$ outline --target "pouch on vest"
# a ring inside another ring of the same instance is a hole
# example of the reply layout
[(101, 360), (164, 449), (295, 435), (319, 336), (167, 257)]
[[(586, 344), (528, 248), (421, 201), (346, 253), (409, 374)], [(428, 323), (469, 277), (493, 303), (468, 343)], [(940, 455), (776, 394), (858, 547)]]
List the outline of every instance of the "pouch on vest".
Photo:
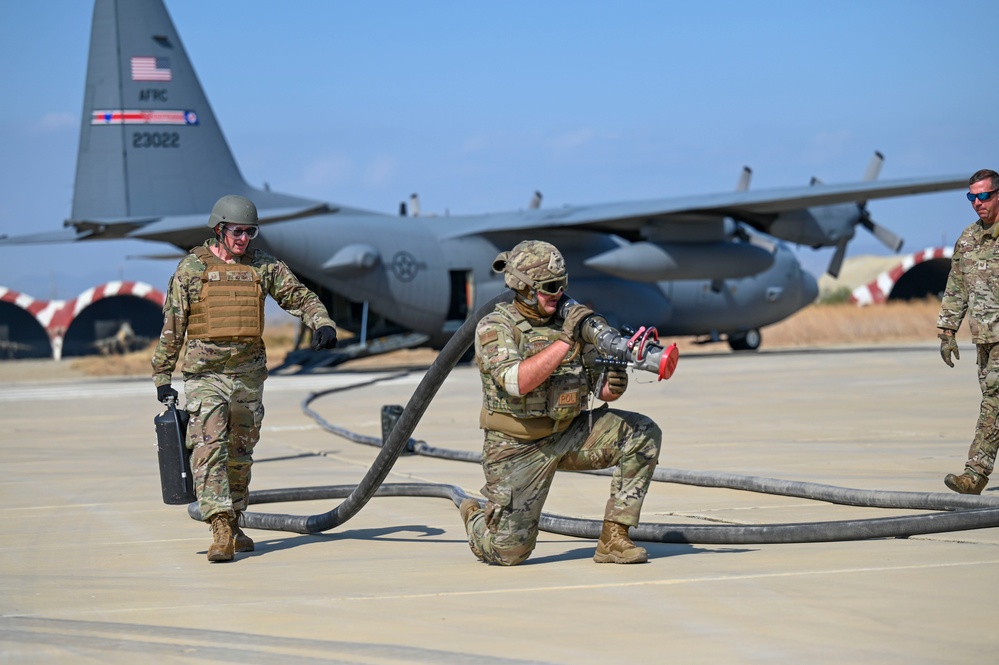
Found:
[(483, 407), (480, 411), (480, 428), (497, 432), (521, 441), (534, 441), (556, 433), (566, 430), (571, 423), (571, 419), (557, 421), (545, 415), (535, 417), (519, 418), (509, 413), (497, 412), (491, 412)]
[(580, 377), (574, 373), (552, 375), (548, 380), (548, 416), (558, 421), (575, 418), (581, 412), (583, 387)]

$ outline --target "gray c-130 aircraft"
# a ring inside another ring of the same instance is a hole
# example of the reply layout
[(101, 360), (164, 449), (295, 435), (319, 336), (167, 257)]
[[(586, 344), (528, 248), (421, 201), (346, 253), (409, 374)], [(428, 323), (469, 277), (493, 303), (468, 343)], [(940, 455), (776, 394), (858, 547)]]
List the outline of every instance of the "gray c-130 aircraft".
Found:
[(251, 187), (245, 182), (162, 0), (95, 0), (72, 212), (63, 230), (2, 239), (0, 244), (132, 239), (169, 243), (185, 251), (204, 242), (211, 232), (206, 223), (213, 203), (224, 194), (241, 194), (258, 206), (262, 230), (254, 243), (279, 257), (325, 301), (338, 325), (367, 339), (395, 333), (415, 333), (429, 345), (441, 345), (474, 309), (503, 290), (503, 278), (490, 270), (496, 255), (525, 239), (548, 240), (564, 253), (570, 278), (569, 293), (605, 316), (610, 323), (655, 326), (661, 336), (700, 336), (708, 341), (727, 341), (733, 349), (757, 349), (761, 342), (760, 329), (790, 316), (816, 299), (818, 286), (781, 240), (814, 247), (838, 247), (828, 269), (835, 275), (857, 226), (864, 226), (896, 252), (902, 240), (870, 219), (865, 201), (966, 187), (966, 177), (875, 181), (882, 157), (876, 154), (862, 182), (749, 191), (747, 169), (735, 191), (715, 194), (518, 211), (467, 216), (426, 217), (386, 214)]

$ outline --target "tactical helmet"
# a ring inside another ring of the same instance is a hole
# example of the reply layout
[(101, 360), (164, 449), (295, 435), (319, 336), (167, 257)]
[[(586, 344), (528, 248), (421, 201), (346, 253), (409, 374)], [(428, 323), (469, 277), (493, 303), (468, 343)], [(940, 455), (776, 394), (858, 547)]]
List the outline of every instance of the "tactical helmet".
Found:
[(222, 223), (255, 226), (259, 225), (257, 209), (253, 202), (243, 196), (235, 195), (226, 195), (219, 199), (213, 206), (208, 223), (208, 227), (214, 229), (218, 224)]
[(529, 239), (518, 244), (510, 251), (499, 254), (492, 265), (493, 271), (505, 274), (505, 285), (518, 292), (526, 292), (529, 288), (542, 291), (553, 295), (567, 286), (567, 272), (564, 258), (557, 248), (547, 242)]

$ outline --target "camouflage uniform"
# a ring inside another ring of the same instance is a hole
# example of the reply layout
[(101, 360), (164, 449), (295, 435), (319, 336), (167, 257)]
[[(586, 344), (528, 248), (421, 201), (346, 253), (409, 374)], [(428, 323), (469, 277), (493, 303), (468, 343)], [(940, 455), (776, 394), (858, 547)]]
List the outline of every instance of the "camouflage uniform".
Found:
[(999, 247), (994, 232), (999, 230), (999, 225), (993, 224), (987, 227), (979, 219), (964, 230), (954, 248), (952, 263), (936, 327), (957, 332), (966, 313), (972, 338), (977, 348), (978, 377), (982, 394), (982, 401), (974, 438), (969, 450), (966, 469), (987, 477), (992, 472), (999, 442), (999, 428), (996, 421), (999, 414)]
[[(630, 526), (638, 525), (641, 508), (660, 453), (661, 431), (652, 420), (642, 415), (608, 408), (606, 404), (592, 411), (578, 410), (567, 425), (552, 421), (555, 432), (529, 441), (486, 427), (482, 461), (486, 482), (481, 492), (488, 500), (485, 511), (476, 512), (466, 524), (473, 552), (480, 552), (486, 562), (513, 566), (527, 559), (536, 545), (541, 512), (556, 470), (589, 470), (615, 467), (604, 519)], [(530, 418), (532, 397), (549, 394), (552, 380), (563, 369), (580, 370), (584, 383), (583, 396), (595, 391), (598, 378), (591, 362), (593, 350), (570, 352), (553, 375), (523, 398), (511, 398), (504, 389), (503, 376), (507, 369), (541, 350), (559, 336), (561, 321), (546, 325), (528, 324), (523, 316), (518, 317), (513, 306), (500, 303), (495, 311), (481, 320), (476, 331), (475, 351), (484, 389), (484, 419), (488, 407), (507, 402), (509, 411), (519, 412), (519, 416)]]
[[(190, 414), (186, 444), (192, 451), (192, 468), (199, 507), (205, 520), (218, 513), (233, 514), (246, 509), (253, 449), (258, 441), (264, 412), (262, 401), (263, 385), (267, 375), (265, 346), (262, 339), (221, 340), (187, 338), (183, 368), (187, 410)], [(201, 297), (201, 279), (207, 265), (193, 253), (182, 259), (170, 280), (163, 309), (165, 323), (152, 360), (153, 375), (155, 386), (168, 385), (185, 341), (192, 304)], [(312, 329), (335, 325), (319, 298), (299, 281), (284, 262), (259, 249), (252, 249), (234, 262), (252, 268), (260, 278), (262, 300), (269, 293), (282, 308), (298, 316)], [(219, 242), (210, 239), (203, 247), (210, 248)]]

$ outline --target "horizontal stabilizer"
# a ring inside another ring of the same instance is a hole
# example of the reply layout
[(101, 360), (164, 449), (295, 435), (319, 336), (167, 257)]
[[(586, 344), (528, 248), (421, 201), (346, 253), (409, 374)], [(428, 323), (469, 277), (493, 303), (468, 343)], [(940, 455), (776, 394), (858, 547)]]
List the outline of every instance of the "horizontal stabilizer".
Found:
[[(131, 237), (142, 238), (152, 238), (175, 232), (196, 229), (204, 229), (207, 233), (208, 210), (204, 214), (184, 215), (165, 217), (153, 223), (147, 225), (130, 234)], [(258, 210), (259, 221), (261, 225), (293, 220), (334, 212), (338, 210), (324, 203), (320, 203), (303, 208), (283, 208), (264, 210)]]
[(126, 260), (167, 260), (178, 261), (186, 257), (187, 253), (177, 252), (172, 253), (154, 254), (130, 255), (126, 255)]
[(258, 211), (260, 225), (293, 220), (325, 214), (332, 214), (338, 212), (339, 208), (333, 207), (326, 203), (317, 203), (317, 204), (302, 208), (295, 208), (275, 209)]
[(62, 229), (57, 231), (23, 235), (24, 236), (0, 236), (0, 245), (42, 244), (71, 242), (85, 239), (93, 236), (93, 231), (87, 231), (79, 232), (74, 229)]
[[(167, 242), (186, 248), (202, 242), (202, 238), (211, 235), (207, 225), (210, 210), (203, 213), (160, 217), (150, 216), (130, 218), (118, 218), (100, 219), (90, 218), (65, 220), (63, 230), (17, 236), (0, 236), (0, 245), (64, 243), (85, 240), (140, 239)], [(300, 206), (259, 210), (260, 225), (270, 224), (326, 214), (336, 213), (339, 209), (324, 203), (312, 203), (304, 208)]]

